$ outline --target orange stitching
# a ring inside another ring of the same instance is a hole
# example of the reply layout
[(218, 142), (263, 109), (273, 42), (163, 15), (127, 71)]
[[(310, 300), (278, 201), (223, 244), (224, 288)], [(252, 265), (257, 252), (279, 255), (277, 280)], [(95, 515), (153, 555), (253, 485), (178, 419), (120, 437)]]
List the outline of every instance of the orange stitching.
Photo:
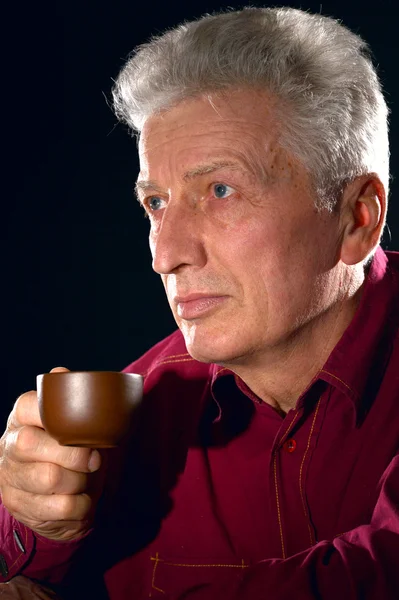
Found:
[(288, 436), (288, 434), (291, 430), (297, 418), (299, 413), (297, 412), (294, 417), (282, 438), (281, 437), (280, 443), (280, 447), (282, 444)]
[(163, 560), (158, 557), (160, 553), (156, 553), (156, 557), (152, 557), (149, 559), (157, 563), (162, 562), (166, 565), (170, 566), (183, 567), (204, 567), (208, 568), (210, 567), (233, 568), (248, 568), (250, 565), (245, 563), (244, 559), (241, 559), (241, 564), (195, 564), (175, 563)]
[(215, 373), (215, 375), (219, 375), (221, 372), (226, 371), (230, 371), (230, 369), (226, 367), (224, 367), (222, 368)]
[(213, 567), (220, 568), (240, 568), (240, 569), (249, 567), (249, 565), (245, 564), (244, 563), (243, 558), (241, 564), (181, 564), (162, 561), (165, 565), (179, 567), (200, 567), (209, 568)]
[[(143, 374), (144, 377), (148, 376), (151, 373), (157, 368), (165, 364), (169, 364), (181, 362), (186, 362), (193, 361), (195, 360), (191, 357), (189, 358), (182, 359), (176, 360), (163, 360), (150, 368), (144, 373)], [(166, 357), (166, 359), (170, 358), (171, 357)]]
[[(14, 562), (9, 568), (9, 571), (13, 570), (12, 569), (24, 554), (21, 550), (19, 555)], [(25, 550), (26, 550), (28, 543), (28, 536), (27, 529), (24, 525), (25, 533)]]
[(344, 533), (337, 534), (334, 536), (334, 540), (336, 537), (339, 537), (346, 534), (348, 532), (342, 532)]
[(280, 534), (280, 538), (281, 542), (283, 559), (285, 559), (286, 558), (285, 551), (283, 535), (281, 518), (279, 500), (278, 490), (277, 477), (276, 467), (277, 459), (277, 454), (278, 453), (274, 452), (274, 477), (275, 483), (276, 497), (277, 507), (278, 519)]
[[(152, 576), (152, 589), (160, 592), (164, 594), (167, 593), (163, 590), (155, 586), (155, 576), (158, 563), (162, 562), (166, 565), (170, 566), (179, 567), (201, 567), (208, 568), (212, 567), (221, 568), (238, 568), (242, 569), (250, 567), (249, 565), (244, 563), (244, 559), (241, 559), (241, 564), (192, 564), (174, 563), (165, 561), (159, 558), (159, 553), (157, 552), (155, 557), (150, 556), (150, 560), (154, 562), (154, 566)], [(148, 597), (152, 597), (152, 592), (150, 592)]]
[[(152, 589), (153, 589), (162, 593), (165, 594), (165, 591), (155, 586), (155, 575), (158, 563), (161, 562), (159, 558), (158, 557), (158, 553), (157, 551), (155, 559), (154, 557), (151, 557), (151, 560), (155, 561), (152, 575)], [(152, 597), (152, 592), (150, 592), (149, 597)]]
[(159, 363), (158, 364), (157, 366), (163, 365), (165, 364), (183, 362), (193, 361), (195, 360), (191, 357), (189, 358), (183, 358), (176, 360), (166, 360)]
[(310, 442), (314, 428), (321, 400), (320, 398), (317, 403), (314, 417), (309, 435), (307, 446), (301, 463), (299, 477), (299, 481), (300, 493), (305, 517), (307, 520), (307, 524), (310, 537), (310, 542), (313, 546), (315, 542), (313, 535), (313, 533), (310, 526), (308, 512), (306, 508), (302, 484), (302, 471), (306, 456), (310, 446)]
[(352, 394), (357, 395), (350, 387), (350, 386), (345, 383), (345, 382), (335, 375), (329, 372), (324, 369), (323, 369), (319, 372), (323, 372), (328, 375), (332, 377), (342, 383)]
[(20, 559), (23, 553), (21, 551), (19, 555), (17, 558), (14, 562), (9, 568), (9, 570), (10, 572), (15, 565)]
[(183, 353), (174, 355), (170, 355), (166, 357), (165, 358), (165, 359), (174, 358), (179, 358), (181, 357), (190, 356), (188, 352)]
[[(285, 559), (286, 557), (284, 541), (282, 526), (281, 514), (280, 509), (278, 489), (277, 475), (277, 471), (276, 467), (277, 463), (277, 449), (274, 452), (274, 478), (276, 494), (277, 513), (282, 551), (283, 558)], [(297, 418), (299, 413), (297, 411), (289, 426), (279, 442), (280, 447), (288, 435), (292, 428)]]

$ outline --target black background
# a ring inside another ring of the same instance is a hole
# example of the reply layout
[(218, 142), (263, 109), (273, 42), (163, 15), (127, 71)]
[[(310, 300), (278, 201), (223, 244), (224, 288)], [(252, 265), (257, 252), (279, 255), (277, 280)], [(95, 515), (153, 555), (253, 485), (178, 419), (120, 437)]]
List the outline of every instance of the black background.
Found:
[[(6, 44), (2, 74), (4, 107), (2, 112), (4, 185), (1, 207), (4, 248), (2, 252), (3, 389), (0, 401), (0, 418), (3, 423), (17, 395), (35, 387), (35, 376), (61, 364), (73, 370), (120, 370), (175, 328), (160, 281), (151, 270), (147, 241), (148, 225), (132, 195), (132, 186), (138, 171), (135, 143), (124, 126), (118, 125), (108, 105), (112, 83), (128, 54), (134, 46), (178, 23), (222, 8), (243, 6), (232, 2), (200, 1), (155, 3), (151, 0), (141, 3), (116, 0), (93, 2), (81, 0), (19, 4), (2, 10), (2, 31)], [(391, 166), (393, 177), (388, 221), (392, 236), (384, 235), (383, 248), (399, 249), (399, 185), (394, 177), (399, 165), (399, 127), (398, 40), (395, 0), (374, 2), (369, 8), (363, 1), (281, 2), (287, 5), (337, 17), (371, 44), (391, 109)], [(268, 5), (253, 1), (252, 5)]]

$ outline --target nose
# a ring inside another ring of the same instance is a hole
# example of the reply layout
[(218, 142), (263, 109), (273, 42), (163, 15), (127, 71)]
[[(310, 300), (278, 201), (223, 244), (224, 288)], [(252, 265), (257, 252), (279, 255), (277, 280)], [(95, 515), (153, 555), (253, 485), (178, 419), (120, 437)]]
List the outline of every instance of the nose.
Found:
[(162, 275), (175, 273), (186, 267), (202, 267), (206, 262), (206, 253), (203, 241), (203, 222), (200, 213), (193, 207), (170, 201), (168, 205), (163, 212), (161, 223), (150, 232), (150, 246), (153, 259), (152, 265), (155, 272)]

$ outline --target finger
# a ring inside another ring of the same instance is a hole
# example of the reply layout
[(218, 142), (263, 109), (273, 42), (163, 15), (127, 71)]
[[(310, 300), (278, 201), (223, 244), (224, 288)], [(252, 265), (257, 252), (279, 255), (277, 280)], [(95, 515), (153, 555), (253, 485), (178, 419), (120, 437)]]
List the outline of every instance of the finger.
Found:
[(25, 426), (14, 430), (10, 431), (5, 441), (5, 451), (10, 460), (23, 463), (26, 462), (47, 462), (52, 463), (69, 470), (78, 472), (89, 473), (98, 470), (101, 464), (101, 457), (98, 451), (88, 448), (72, 447), (62, 446), (42, 429), (35, 427)]
[(20, 490), (34, 494), (40, 495), (63, 494), (79, 494), (88, 490), (88, 474), (69, 470), (52, 463), (43, 462), (39, 463), (14, 463), (10, 460), (9, 464), (10, 470), (8, 480), (12, 485)]
[[(12, 412), (11, 413), (7, 424), (9, 428), (16, 428), (25, 425), (32, 425), (38, 427), (44, 428), (40, 416), (36, 391), (30, 391), (21, 395), (16, 401)], [(55, 367), (49, 372), (68, 372), (69, 370), (64, 367)]]
[(16, 401), (9, 417), (7, 425), (9, 429), (15, 429), (26, 425), (33, 426), (44, 429), (44, 427), (40, 417), (37, 396), (37, 391), (30, 391), (21, 395)]
[(17, 519), (25, 523), (30, 522), (42, 523), (48, 521), (80, 521), (86, 519), (93, 509), (93, 502), (90, 496), (84, 493), (73, 495), (56, 494), (50, 495), (33, 494), (19, 489), (7, 486), (2, 493), (2, 501), (8, 512)]

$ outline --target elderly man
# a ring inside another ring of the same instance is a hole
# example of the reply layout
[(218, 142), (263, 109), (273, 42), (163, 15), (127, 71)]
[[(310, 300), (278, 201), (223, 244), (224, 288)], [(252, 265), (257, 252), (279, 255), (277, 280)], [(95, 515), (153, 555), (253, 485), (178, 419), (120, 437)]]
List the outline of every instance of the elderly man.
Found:
[(18, 398), (1, 443), (1, 572), (4, 581), (19, 575), (53, 586), (59, 584), (74, 598), (145, 599), (235, 600), (258, 599), (386, 600), (397, 598), (399, 557), (399, 254), (383, 252), (378, 243), (385, 223), (388, 186), (387, 108), (364, 42), (333, 19), (296, 10), (251, 8), (203, 18), (168, 32), (139, 48), (121, 71), (114, 90), (116, 114), (138, 132), (140, 161), (137, 195), (149, 219), (153, 269), (160, 274), (179, 329), (125, 369), (145, 375), (145, 396), (138, 430), (116, 452), (61, 447), (46, 434), (39, 418), (35, 391)]

